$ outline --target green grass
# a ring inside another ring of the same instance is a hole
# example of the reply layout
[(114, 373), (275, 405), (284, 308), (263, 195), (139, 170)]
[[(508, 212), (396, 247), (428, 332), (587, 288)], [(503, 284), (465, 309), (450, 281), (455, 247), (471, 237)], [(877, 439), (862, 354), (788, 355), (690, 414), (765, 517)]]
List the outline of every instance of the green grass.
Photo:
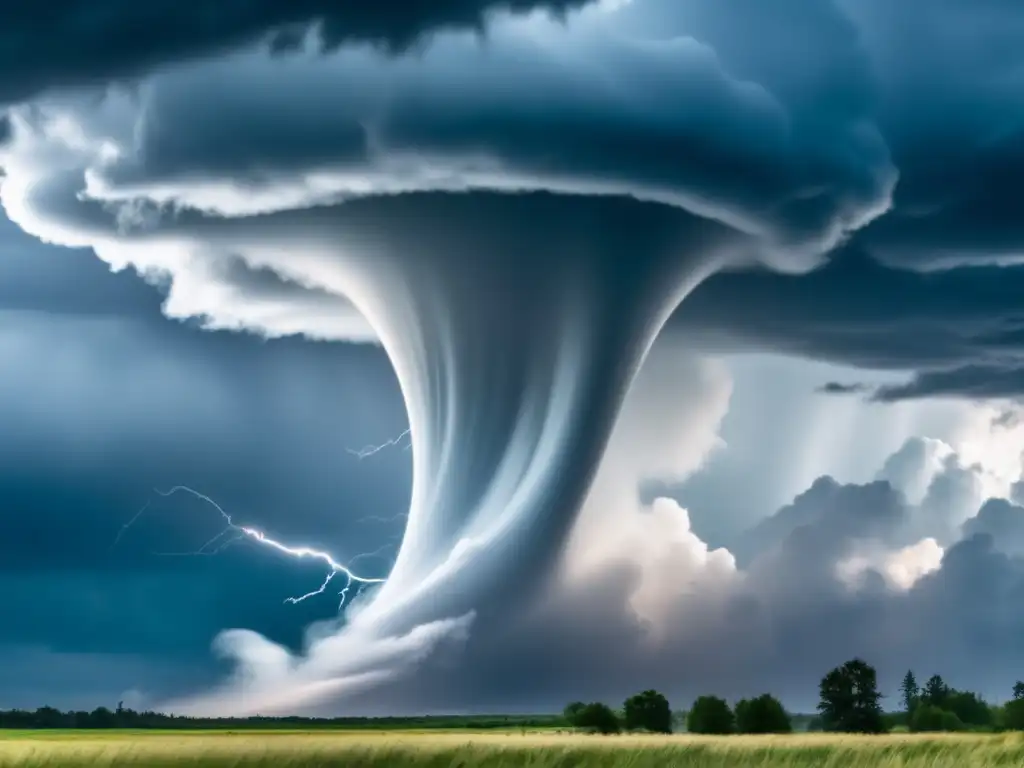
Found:
[(0, 765), (4, 768), (171, 767), (216, 768), (315, 768), (333, 766), (352, 768), (575, 768), (663, 768), (673, 766), (684, 768), (829, 768), (972, 768), (1024, 766), (1024, 738), (1018, 735), (898, 735), (867, 737), (808, 734), (780, 737), (615, 736), (603, 737), (548, 733), (498, 734), (383, 732), (297, 732), (231, 733), (199, 732), (167, 733), (113, 732), (97, 735), (95, 731), (49, 732), (12, 732), (0, 741)]

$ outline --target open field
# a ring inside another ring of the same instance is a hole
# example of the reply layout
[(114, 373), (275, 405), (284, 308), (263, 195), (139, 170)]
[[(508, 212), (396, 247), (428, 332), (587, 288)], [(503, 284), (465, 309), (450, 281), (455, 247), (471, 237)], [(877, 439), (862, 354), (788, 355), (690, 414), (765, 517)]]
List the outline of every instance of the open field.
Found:
[(75, 768), (89, 766), (229, 768), (309, 768), (327, 766), (374, 768), (413, 766), (420, 768), (583, 768), (662, 768), (670, 765), (691, 768), (840, 768), (975, 768), (1024, 765), (1024, 738), (1020, 735), (962, 735), (858, 737), (814, 734), (779, 737), (610, 736), (606, 737), (543, 733), (505, 734), (382, 732), (303, 733), (299, 732), (252, 733), (208, 732), (157, 733), (117, 732), (99, 735), (94, 732), (34, 732), (11, 732), (0, 740), (0, 765), (4, 768)]

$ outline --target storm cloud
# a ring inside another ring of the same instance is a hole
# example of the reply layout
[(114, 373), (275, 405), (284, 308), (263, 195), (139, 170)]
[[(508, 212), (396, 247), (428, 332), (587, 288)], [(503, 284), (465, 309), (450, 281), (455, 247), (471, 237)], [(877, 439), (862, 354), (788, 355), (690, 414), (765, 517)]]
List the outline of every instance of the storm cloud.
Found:
[(916, 371), (908, 381), (879, 388), (853, 387), (882, 401), (941, 396), (983, 399), (1016, 398), (1024, 386), (1018, 293), (1024, 282), (1024, 269), (1018, 266), (968, 266), (925, 272), (890, 267), (878, 262), (859, 240), (836, 252), (828, 264), (808, 275), (794, 276), (756, 270), (718, 274), (702, 284), (672, 318), (666, 331), (698, 338), (705, 349), (719, 351), (749, 351), (770, 349), (815, 360), (824, 360), (876, 371)]
[(353, 1), (303, 0), (292, 3), (258, 2), (226, 6), (218, 1), (184, 6), (163, 0), (143, 6), (117, 0), (106, 0), (100, 3), (71, 0), (55, 4), (25, 5), (7, 14), (0, 39), (0, 102), (21, 102), (50, 90), (79, 86), (105, 86), (112, 81), (129, 81), (165, 65), (195, 58), (213, 57), (238, 46), (260, 42), (279, 52), (294, 47), (313, 27), (321, 49), (332, 50), (345, 43), (369, 42), (393, 51), (405, 49), (427, 33), (443, 28), (483, 29), (487, 15), (496, 10), (522, 13), (540, 8), (562, 13), (588, 0), (442, 0), (438, 2), (375, 6)]
[[(1020, 12), (994, 1), (970, 23), (985, 46), (962, 35), (967, 5), (791, 0), (768, 7), (750, 0), (635, 0), (631, 3), (447, 3), (386, 13), (306, 4), (199, 12), (152, 6), (143, 36), (128, 33), (131, 14), (100, 16), (80, 44), (25, 54), (25, 42), (44, 20), (26, 11), (12, 28), (19, 78), (0, 59), (0, 98), (9, 101), (0, 198), (10, 219), (42, 241), (91, 250), (116, 271), (131, 268), (163, 293), (163, 314), (217, 332), (247, 330), (271, 339), (378, 342), (394, 366), (411, 429), (413, 476), (408, 527), (390, 579), (352, 609), (347, 625), (311, 634), (302, 653), (252, 632), (228, 632), (219, 644), (256, 680), (247, 705), (266, 711), (312, 705), (410, 673), (448, 641), (499, 644), (494, 633), (571, 594), (575, 605), (599, 618), (609, 642), (660, 616), (652, 637), (673, 637), (675, 615), (686, 606), (693, 661), (721, 644), (696, 627), (728, 627), (750, 602), (767, 604), (768, 622), (797, 627), (843, 608), (880, 620), (914, 594), (930, 617), (927, 585), (948, 577), (950, 590), (1016, 567), (982, 535), (957, 543), (963, 523), (981, 503), (977, 470), (947, 451), (919, 500), (908, 500), (890, 477), (857, 486), (823, 479), (755, 531), (739, 557), (706, 546), (671, 499), (633, 504), (633, 489), (665, 466), (616, 447), (636, 418), (656, 431), (657, 417), (618, 414), (660, 332), (671, 349), (716, 352), (766, 350), (907, 375), (871, 389), (877, 403), (926, 397), (1011, 398), (1019, 394), (1016, 294), (1021, 235), (1013, 188), (1019, 169), (1020, 51), (1010, 43)], [(579, 537), (603, 540), (621, 503), (633, 505), (635, 528), (621, 533), (650, 558), (621, 565), (619, 594), (633, 613), (591, 604), (586, 579), (607, 579), (611, 563), (581, 565)], [(664, 531), (695, 567), (683, 595), (642, 590), (651, 569), (674, 560), (646, 537)], [(56, 43), (89, 21), (92, 10), (72, 4), (46, 17)], [(805, 581), (817, 585), (805, 603), (826, 613), (793, 615), (779, 595), (798, 593)], [(695, 417), (679, 428), (695, 443), (713, 443), (714, 429)], [(197, 705), (222, 711), (240, 706), (230, 687)], [(696, 373), (722, 411), (722, 376)], [(781, 565), (757, 547), (774, 540), (794, 556)], [(319, 39), (294, 33), (319, 20)], [(693, 373), (666, 365), (666, 381)]]

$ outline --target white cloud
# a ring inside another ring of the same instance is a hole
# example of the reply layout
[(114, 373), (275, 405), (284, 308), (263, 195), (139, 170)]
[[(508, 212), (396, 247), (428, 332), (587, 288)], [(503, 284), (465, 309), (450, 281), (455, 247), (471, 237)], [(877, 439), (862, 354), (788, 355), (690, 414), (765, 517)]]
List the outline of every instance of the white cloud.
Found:
[(627, 399), (569, 543), (563, 575), (570, 582), (584, 582), (617, 564), (628, 563), (638, 574), (630, 602), (637, 615), (656, 629), (680, 601), (722, 587), (735, 572), (735, 560), (726, 549), (711, 550), (691, 529), (688, 512), (668, 497), (643, 500), (643, 483), (654, 480), (679, 480), (700, 469), (710, 454), (723, 446), (716, 431), (728, 408), (732, 382), (722, 362), (699, 357), (663, 341), (654, 346)]
[(940, 568), (944, 551), (935, 539), (929, 537), (918, 542), (892, 551), (882, 549), (862, 548), (861, 552), (838, 562), (836, 566), (836, 575), (851, 588), (857, 588), (870, 570), (882, 575), (891, 588), (904, 591), (909, 590), (918, 580)]

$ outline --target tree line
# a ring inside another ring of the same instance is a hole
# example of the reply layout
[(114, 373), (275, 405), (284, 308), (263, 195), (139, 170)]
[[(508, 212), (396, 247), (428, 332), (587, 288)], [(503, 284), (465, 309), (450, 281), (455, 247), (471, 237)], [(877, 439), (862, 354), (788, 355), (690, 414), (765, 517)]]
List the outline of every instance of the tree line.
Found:
[[(990, 704), (974, 692), (957, 690), (947, 685), (939, 674), (931, 677), (920, 687), (912, 670), (908, 671), (901, 684), (900, 711), (886, 713), (881, 705), (882, 695), (878, 689), (876, 670), (861, 659), (853, 659), (829, 671), (819, 682), (818, 715), (808, 723), (808, 730), (876, 734), (899, 730), (922, 732), (975, 730), (983, 731), (1024, 730), (1024, 682), (1018, 681), (1013, 686), (1012, 699), (1001, 705)], [(564, 709), (565, 720), (574, 728), (594, 733), (613, 734), (624, 730), (667, 733), (684, 729), (692, 733), (722, 735), (738, 733), (749, 734), (789, 733), (793, 731), (793, 718), (778, 699), (768, 693), (738, 701), (733, 708), (725, 699), (711, 695), (698, 696), (688, 711), (674, 713), (666, 697), (657, 691), (648, 690), (627, 699), (618, 712), (602, 702), (573, 702)]]
[[(46, 706), (33, 710), (0, 710), (0, 729), (274, 729), (356, 728), (361, 729), (457, 728), (477, 729), (564, 728), (607, 734), (628, 731), (667, 733), (680, 730), (704, 734), (757, 734), (793, 732), (795, 718), (769, 693), (739, 701), (732, 707), (725, 699), (711, 695), (700, 695), (687, 711), (673, 711), (666, 696), (654, 690), (647, 690), (628, 698), (618, 711), (601, 702), (572, 702), (561, 715), (508, 716), (497, 715), (463, 716), (302, 718), (298, 717), (198, 718), (125, 708), (120, 704), (113, 710), (101, 706), (91, 711), (63, 711)], [(1024, 682), (1015, 682), (1010, 700), (1001, 705), (989, 704), (977, 693), (953, 689), (936, 673), (919, 686), (914, 671), (908, 671), (901, 682), (898, 712), (883, 712), (875, 668), (858, 658), (832, 669), (820, 680), (818, 714), (807, 725), (808, 730), (867, 733), (907, 730), (915, 732), (977, 730), (1024, 730)]]
[(912, 670), (906, 673), (900, 687), (902, 712), (905, 718), (908, 730), (922, 732), (937, 731), (986, 730), (1007, 730), (1024, 731), (1024, 682), (1017, 681), (1012, 688), (1012, 698), (1001, 705), (992, 705), (973, 692), (958, 690), (949, 686), (940, 675), (933, 675), (920, 687)]
[(707, 734), (751, 733), (790, 733), (793, 729), (791, 718), (779, 701), (769, 694), (739, 701), (733, 709), (724, 699), (713, 696), (699, 696), (688, 712), (673, 712), (667, 698), (656, 690), (648, 690), (628, 698), (619, 712), (600, 702), (573, 702), (565, 708), (563, 715), (567, 723), (575, 729), (596, 733), (611, 734), (623, 731), (643, 731), (655, 733), (671, 733), (684, 727), (689, 732)]
[(337, 729), (426, 729), (431, 728), (454, 729), (562, 728), (566, 725), (561, 715), (509, 715), (390, 717), (349, 717), (321, 718), (294, 716), (273, 717), (260, 715), (241, 718), (203, 718), (134, 710), (119, 705), (115, 710), (102, 706), (89, 711), (63, 711), (47, 706), (32, 710), (0, 710), (0, 729), (150, 729), (154, 730)]

